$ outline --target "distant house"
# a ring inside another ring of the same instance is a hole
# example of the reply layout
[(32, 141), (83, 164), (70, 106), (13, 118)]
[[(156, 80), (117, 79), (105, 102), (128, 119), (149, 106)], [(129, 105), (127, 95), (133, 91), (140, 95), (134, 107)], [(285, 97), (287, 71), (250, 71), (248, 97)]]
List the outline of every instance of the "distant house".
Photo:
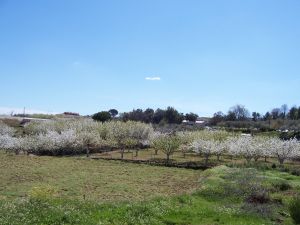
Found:
[(64, 112), (63, 114), (67, 116), (80, 116), (80, 114), (79, 113), (69, 112)]
[(203, 120), (198, 120), (198, 119), (194, 122), (197, 124), (204, 124), (206, 122)]
[(183, 124), (192, 125), (201, 125), (205, 124), (206, 121), (202, 120), (200, 119), (202, 118), (197, 118), (195, 122), (194, 121), (184, 120), (182, 122)]
[(187, 120), (183, 120), (182, 123), (188, 125), (193, 125), (196, 124), (192, 121)]

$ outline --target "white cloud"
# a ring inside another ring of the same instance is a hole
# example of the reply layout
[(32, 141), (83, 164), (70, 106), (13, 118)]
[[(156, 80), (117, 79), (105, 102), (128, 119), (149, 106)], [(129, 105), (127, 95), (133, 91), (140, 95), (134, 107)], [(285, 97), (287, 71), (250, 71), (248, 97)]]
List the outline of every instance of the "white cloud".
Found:
[(162, 79), (159, 77), (146, 77), (145, 80), (154, 81), (159, 81)]

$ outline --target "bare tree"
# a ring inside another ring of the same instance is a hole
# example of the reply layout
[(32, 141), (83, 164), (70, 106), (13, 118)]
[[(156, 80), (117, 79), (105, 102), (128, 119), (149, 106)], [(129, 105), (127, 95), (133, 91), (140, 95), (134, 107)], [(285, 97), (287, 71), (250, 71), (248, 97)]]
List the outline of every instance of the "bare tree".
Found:
[(238, 104), (230, 108), (229, 113), (228, 111), (228, 115), (231, 115), (232, 119), (234, 116), (234, 120), (245, 120), (249, 118), (250, 116), (249, 110), (245, 108), (245, 106)]
[(283, 104), (281, 107), (281, 114), (283, 119), (285, 119), (287, 115), (288, 109), (288, 105), (287, 104)]

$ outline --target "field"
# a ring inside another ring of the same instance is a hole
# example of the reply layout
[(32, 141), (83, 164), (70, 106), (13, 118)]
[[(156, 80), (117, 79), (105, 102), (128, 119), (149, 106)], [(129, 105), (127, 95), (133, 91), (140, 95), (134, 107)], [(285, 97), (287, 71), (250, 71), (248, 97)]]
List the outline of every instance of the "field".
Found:
[(299, 165), (300, 153), (300, 142), (295, 139), (284, 140), (277, 137), (252, 136), (232, 133), (221, 130), (203, 130), (187, 132), (163, 133), (154, 130), (151, 125), (133, 121), (123, 122), (119, 121), (97, 122), (90, 119), (81, 119), (77, 120), (55, 120), (32, 122), (22, 127), (16, 128), (0, 122), (0, 225), (20, 225), (85, 224), (148, 225), (235, 224), (293, 224), (300, 215), (300, 169)]
[[(237, 173), (245, 169), (220, 166), (203, 171), (197, 170), (172, 168), (135, 164), (116, 161), (94, 160), (83, 157), (61, 157), (13, 155), (1, 153), (0, 158), (1, 173), (0, 178), (0, 224), (93, 224), (246, 224), (293, 224), (287, 209), (288, 204), (300, 188), (300, 177), (274, 169), (260, 170), (255, 170), (258, 177), (263, 176), (265, 185), (270, 186), (277, 182), (287, 182), (289, 187), (287, 190), (272, 190), (271, 195), (271, 201), (262, 205), (255, 205), (255, 209), (265, 208), (261, 211), (252, 211), (242, 207), (247, 207), (242, 199), (236, 197), (231, 193), (224, 194), (222, 190), (230, 181), (232, 174)], [(249, 185), (256, 180), (252, 178)]]
[(58, 197), (78, 199), (96, 200), (100, 202), (134, 200), (142, 200), (160, 196), (166, 196), (178, 194), (189, 193), (197, 189), (200, 171), (173, 169), (163, 167), (129, 164), (118, 162), (112, 162), (101, 160), (94, 160), (78, 157), (47, 157), (27, 156), (21, 155), (17, 156), (0, 153), (0, 166), (1, 170), (0, 177), (0, 199), (9, 199), (17, 197), (26, 197), (32, 188), (44, 185), (49, 185), (55, 189)]

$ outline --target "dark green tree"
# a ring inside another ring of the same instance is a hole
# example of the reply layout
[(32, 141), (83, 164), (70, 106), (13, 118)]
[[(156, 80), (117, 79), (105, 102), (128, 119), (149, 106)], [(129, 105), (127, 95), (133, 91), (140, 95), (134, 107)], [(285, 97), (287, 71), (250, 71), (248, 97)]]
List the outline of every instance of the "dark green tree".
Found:
[(165, 119), (169, 124), (173, 124), (177, 123), (177, 124), (181, 123), (184, 118), (184, 115), (179, 113), (176, 109), (172, 107), (168, 107), (166, 111), (165, 112)]
[(153, 118), (153, 123), (159, 124), (164, 118), (165, 116), (165, 110), (160, 109), (158, 108), (155, 112)]
[(221, 122), (224, 121), (225, 121), (226, 117), (223, 113), (224, 112), (219, 111), (215, 113), (214, 114), (212, 118), (211, 118), (209, 123), (212, 125), (216, 125)]
[(197, 114), (190, 112), (192, 113), (188, 113), (185, 115), (185, 119), (189, 121), (195, 122), (197, 120), (198, 116)]
[(253, 112), (252, 115), (252, 120), (254, 121), (258, 121), (259, 120), (261, 116), (260, 117), (260, 113), (256, 112)]
[(144, 121), (142, 122), (148, 123), (152, 123), (153, 121), (154, 114), (154, 110), (150, 108), (147, 108), (144, 112)]
[(296, 106), (293, 106), (290, 110), (288, 114), (288, 118), (292, 120), (296, 120), (299, 119), (299, 115), (300, 117), (299, 112), (299, 111)]
[(107, 111), (100, 111), (102, 112), (95, 113), (92, 117), (94, 120), (103, 122), (107, 121), (111, 119), (111, 114)]
[(110, 109), (108, 112), (110, 113), (113, 118), (115, 118), (118, 114), (119, 113), (118, 110), (114, 109)]

